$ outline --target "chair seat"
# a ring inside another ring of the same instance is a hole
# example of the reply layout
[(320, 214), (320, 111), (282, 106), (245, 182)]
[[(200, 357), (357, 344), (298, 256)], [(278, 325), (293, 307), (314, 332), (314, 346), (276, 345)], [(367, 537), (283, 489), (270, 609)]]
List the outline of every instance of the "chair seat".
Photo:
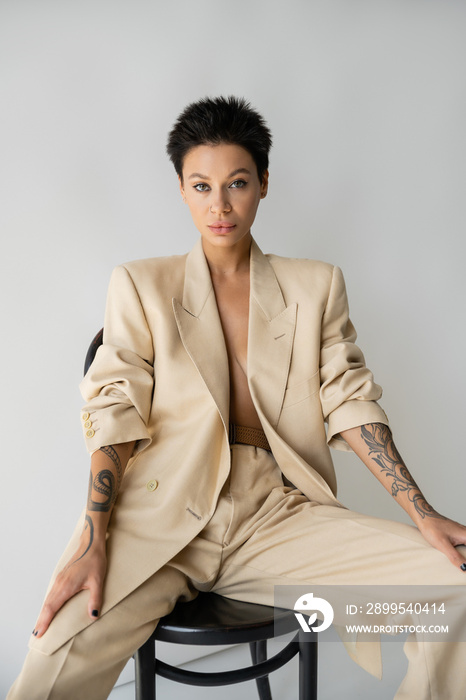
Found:
[(297, 630), (297, 622), (293, 611), (280, 609), (226, 598), (217, 594), (200, 592), (194, 600), (186, 603), (178, 603), (170, 614), (161, 619), (154, 633), (154, 638), (158, 640), (186, 644), (201, 644), (210, 645), (243, 643), (272, 638), (274, 634), (275, 620), (279, 623), (280, 635)]

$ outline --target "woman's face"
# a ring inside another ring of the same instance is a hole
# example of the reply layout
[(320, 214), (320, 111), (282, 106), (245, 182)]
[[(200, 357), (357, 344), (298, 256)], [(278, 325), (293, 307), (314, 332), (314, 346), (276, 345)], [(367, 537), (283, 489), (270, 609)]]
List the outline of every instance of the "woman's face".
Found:
[(267, 191), (268, 175), (267, 171), (261, 184), (259, 180), (255, 163), (250, 153), (241, 146), (223, 143), (218, 145), (202, 145), (192, 148), (185, 157), (182, 172), (184, 181), (180, 183), (180, 189), (184, 200), (188, 205), (195, 225), (201, 234), (205, 251), (209, 246), (231, 247), (250, 236), (250, 231), (261, 198), (265, 197)]

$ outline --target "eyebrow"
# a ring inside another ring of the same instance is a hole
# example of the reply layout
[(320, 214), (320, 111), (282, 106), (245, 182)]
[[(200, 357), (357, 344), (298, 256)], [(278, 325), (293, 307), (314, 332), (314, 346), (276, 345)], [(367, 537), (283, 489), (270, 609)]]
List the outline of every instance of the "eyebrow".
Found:
[[(238, 168), (230, 173), (227, 177), (230, 178), (240, 173), (248, 174), (249, 175), (251, 174), (249, 170), (245, 168)], [(207, 180), (211, 179), (209, 177), (200, 173), (192, 173), (189, 177), (188, 179), (198, 178), (206, 180)]]

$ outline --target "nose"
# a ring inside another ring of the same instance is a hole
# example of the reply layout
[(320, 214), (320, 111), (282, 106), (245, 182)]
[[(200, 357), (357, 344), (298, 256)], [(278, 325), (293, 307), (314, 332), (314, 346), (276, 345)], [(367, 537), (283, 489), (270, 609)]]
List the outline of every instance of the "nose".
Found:
[(227, 212), (231, 211), (231, 206), (228, 200), (227, 192), (222, 189), (213, 195), (210, 207), (210, 211), (214, 214), (218, 215)]

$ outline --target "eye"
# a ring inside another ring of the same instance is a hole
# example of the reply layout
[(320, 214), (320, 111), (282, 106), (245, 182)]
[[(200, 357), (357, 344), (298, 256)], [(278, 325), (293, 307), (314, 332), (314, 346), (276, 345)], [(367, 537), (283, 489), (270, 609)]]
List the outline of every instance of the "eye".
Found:
[(196, 190), (199, 192), (206, 192), (209, 188), (209, 186), (205, 183), (199, 183), (193, 186), (195, 190)]
[(239, 189), (245, 187), (247, 183), (247, 182), (241, 179), (238, 179), (231, 183), (230, 187), (237, 188)]

